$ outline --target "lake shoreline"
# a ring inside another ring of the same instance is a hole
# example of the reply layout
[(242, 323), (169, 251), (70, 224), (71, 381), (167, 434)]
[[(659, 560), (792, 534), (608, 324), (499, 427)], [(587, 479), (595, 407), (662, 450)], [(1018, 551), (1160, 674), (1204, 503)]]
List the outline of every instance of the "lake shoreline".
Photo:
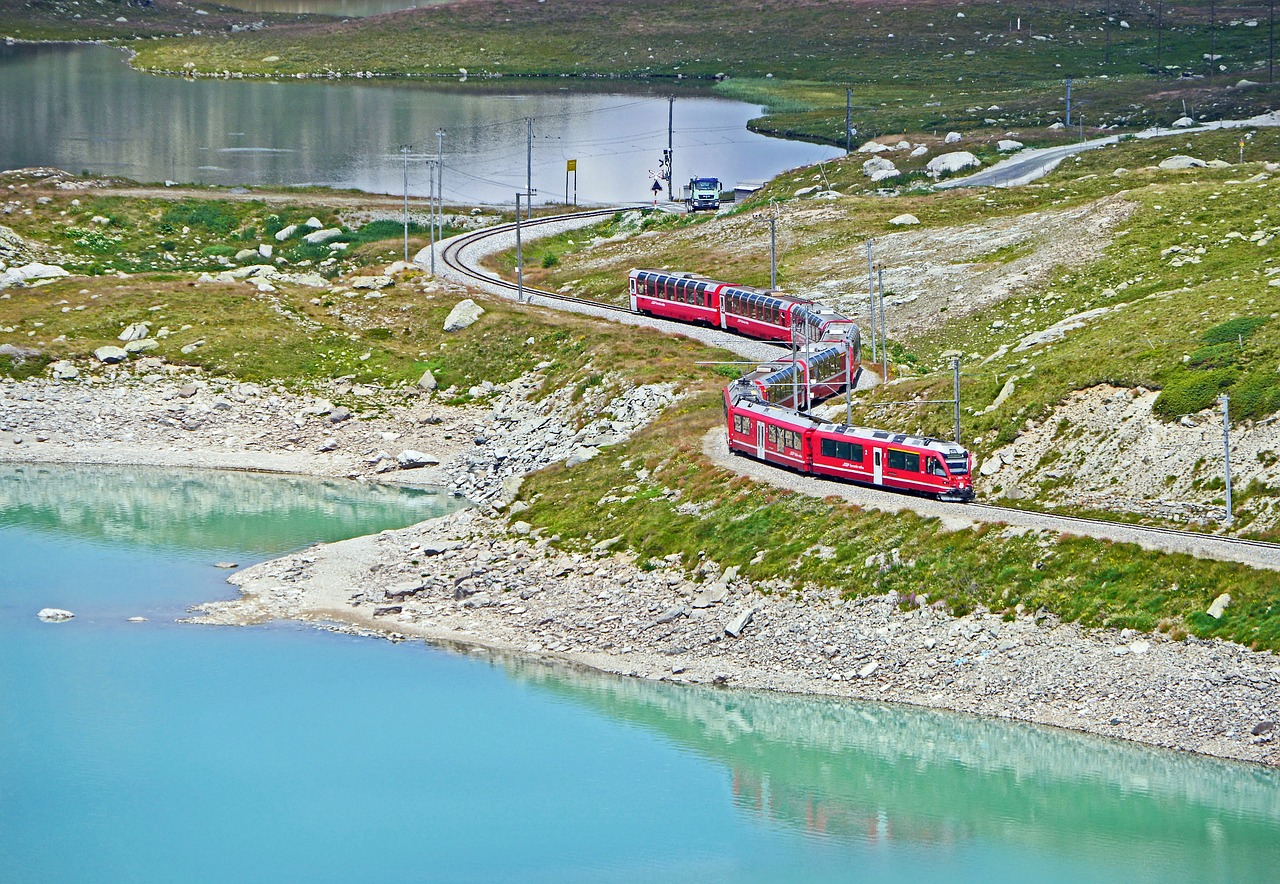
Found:
[[(0, 384), (7, 421), (0, 433), (0, 462), (128, 464), (263, 471), (442, 486), (480, 502), (477, 507), (399, 530), (316, 546), (235, 573), (241, 597), (194, 608), (193, 621), (240, 626), (287, 618), (357, 633), (500, 651), (646, 679), (898, 703), (1041, 724), (1271, 767), (1280, 766), (1280, 751), (1273, 740), (1280, 670), (1276, 657), (1226, 642), (1083, 627), (1030, 611), (1011, 620), (980, 610), (958, 619), (935, 607), (908, 607), (893, 595), (845, 599), (830, 591), (789, 592), (748, 581), (710, 561), (691, 574), (674, 564), (646, 568), (605, 541), (586, 553), (566, 553), (508, 509), (515, 485), (477, 440), (501, 431), (494, 416), (522, 400), (537, 379), (513, 383), (492, 409), (442, 407), (418, 391), (357, 391), (382, 404), (375, 416), (332, 421), (322, 396), (303, 396), (174, 371), (146, 380), (122, 371), (106, 382), (9, 381)], [(204, 410), (205, 423), (189, 431), (165, 423), (178, 402)], [(406, 449), (439, 463), (407, 469), (392, 465)], [(498, 439), (514, 451), (519, 439)]]

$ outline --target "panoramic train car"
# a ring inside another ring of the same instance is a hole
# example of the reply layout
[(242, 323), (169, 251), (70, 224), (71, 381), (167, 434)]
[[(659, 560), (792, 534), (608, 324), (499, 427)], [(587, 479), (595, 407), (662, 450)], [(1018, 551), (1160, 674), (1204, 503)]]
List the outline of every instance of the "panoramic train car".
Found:
[(688, 273), (633, 269), (629, 273), (629, 292), (631, 309), (636, 312), (680, 321), (716, 326), (762, 340), (792, 343), (793, 328), (797, 329), (799, 341), (807, 343), (843, 336), (854, 323), (833, 310), (808, 300), (770, 291), (718, 281)]
[(672, 273), (664, 271), (632, 269), (629, 274), (630, 308), (635, 312), (686, 322), (717, 326), (721, 326), (720, 291), (730, 284), (687, 273)]
[(764, 365), (744, 377), (742, 381), (750, 385), (756, 395), (761, 401), (782, 407), (803, 410), (808, 409), (812, 403), (844, 391), (858, 379), (860, 354), (857, 328), (851, 328), (852, 340), (814, 344), (799, 349), (795, 361), (786, 359)]
[(775, 292), (745, 286), (729, 285), (720, 290), (721, 327), (758, 339), (788, 343), (792, 343), (793, 315), (801, 308), (815, 305), (810, 301)]
[(739, 381), (725, 388), (725, 404), (729, 450), (757, 459), (801, 472), (871, 486), (934, 496), (943, 501), (972, 501), (972, 455), (956, 443), (839, 424), (761, 401), (750, 383)]

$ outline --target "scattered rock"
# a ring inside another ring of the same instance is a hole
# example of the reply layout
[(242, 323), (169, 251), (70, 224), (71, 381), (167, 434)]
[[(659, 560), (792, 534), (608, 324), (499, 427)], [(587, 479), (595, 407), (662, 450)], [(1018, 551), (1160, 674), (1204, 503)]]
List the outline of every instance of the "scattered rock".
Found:
[(104, 346), (97, 348), (94, 352), (94, 357), (100, 362), (104, 364), (117, 364), (125, 361), (128, 357), (127, 351), (122, 348), (114, 346)]
[(918, 218), (912, 214), (908, 213), (904, 213), (889, 220), (889, 225), (900, 226), (905, 226), (918, 225), (920, 222)]
[(1206, 612), (1207, 615), (1216, 619), (1221, 619), (1225, 612), (1226, 608), (1230, 606), (1232, 599), (1230, 593), (1224, 593), (1215, 598)]
[(929, 175), (935, 178), (961, 171), (965, 169), (980, 166), (981, 162), (975, 155), (967, 151), (959, 151), (939, 155), (931, 159), (926, 165), (926, 170)]
[(474, 300), (467, 298), (455, 305), (448, 316), (443, 328), (444, 332), (454, 332), (467, 328), (476, 322), (485, 311)]
[(1192, 157), (1184, 155), (1174, 155), (1163, 160), (1158, 164), (1160, 169), (1167, 170), (1179, 170), (1191, 168), (1203, 168), (1207, 165), (1205, 161)]
[(63, 609), (53, 608), (44, 608), (39, 611), (37, 615), (40, 620), (47, 622), (64, 622), (71, 619), (75, 616), (72, 612)]

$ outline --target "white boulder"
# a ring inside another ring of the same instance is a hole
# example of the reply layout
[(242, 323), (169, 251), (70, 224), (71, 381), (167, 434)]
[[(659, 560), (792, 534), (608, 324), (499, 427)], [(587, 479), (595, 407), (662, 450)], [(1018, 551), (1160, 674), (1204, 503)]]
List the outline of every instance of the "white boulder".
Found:
[(952, 131), (947, 133), (944, 139), (944, 143), (951, 144), (961, 142), (962, 137), (959, 132)]
[(888, 146), (875, 141), (869, 141), (858, 147), (857, 152), (862, 153), (869, 153), (876, 154), (892, 150), (893, 149)]
[(920, 222), (918, 218), (912, 214), (908, 213), (904, 213), (889, 220), (889, 224), (896, 226), (903, 226), (918, 225)]
[(341, 229), (337, 228), (323, 228), (307, 234), (303, 237), (304, 241), (311, 244), (319, 244), (331, 241), (342, 235)]
[(878, 157), (873, 157), (862, 164), (863, 175), (870, 177), (876, 172), (892, 170), (896, 172), (896, 168), (894, 163), (886, 158)]
[(965, 151), (958, 151), (939, 155), (930, 160), (925, 167), (931, 177), (940, 177), (946, 174), (950, 174), (981, 165), (980, 161), (973, 153)]
[(47, 622), (64, 622), (71, 619), (75, 616), (72, 612), (63, 609), (51, 608), (42, 608), (37, 615), (40, 620)]
[(1173, 122), (1171, 127), (1178, 128), (1187, 128), (1194, 127), (1196, 124), (1194, 120), (1187, 116), (1183, 116)]
[(879, 182), (890, 179), (895, 178), (900, 176), (900, 171), (894, 167), (889, 169), (879, 170), (871, 174), (870, 178), (872, 182)]
[(284, 242), (295, 234), (298, 229), (297, 225), (292, 224), (283, 228), (274, 235), (276, 240), (280, 242)]
[(1205, 161), (1192, 157), (1184, 155), (1175, 155), (1162, 160), (1159, 164), (1159, 168), (1166, 170), (1179, 170), (1191, 168), (1203, 168), (1207, 165)]
[(457, 304), (451, 311), (447, 318), (443, 328), (444, 332), (452, 332), (464, 329), (475, 323), (485, 311), (471, 299), (465, 299)]
[(1003, 139), (997, 142), (997, 149), (1001, 152), (1010, 152), (1023, 149), (1025, 145), (1020, 141), (1009, 139)]
[(127, 351), (119, 347), (111, 346), (98, 347), (94, 352), (94, 357), (104, 364), (116, 364), (125, 361), (128, 356)]

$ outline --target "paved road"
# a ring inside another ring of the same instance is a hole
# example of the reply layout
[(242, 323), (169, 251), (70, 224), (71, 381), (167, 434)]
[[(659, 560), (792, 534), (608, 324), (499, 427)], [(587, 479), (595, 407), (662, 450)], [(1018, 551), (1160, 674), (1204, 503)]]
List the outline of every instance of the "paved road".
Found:
[[(1022, 185), (1043, 176), (1053, 169), (1065, 158), (1080, 152), (1117, 143), (1121, 136), (1114, 135), (1048, 148), (1024, 150), (990, 167), (964, 177), (939, 183), (938, 188), (991, 186), (1008, 187)], [(1280, 126), (1280, 111), (1274, 111), (1244, 120), (1217, 121), (1190, 128), (1171, 129), (1167, 127), (1157, 127), (1132, 134), (1134, 138), (1142, 139), (1175, 136), (1185, 136), (1226, 129)]]

